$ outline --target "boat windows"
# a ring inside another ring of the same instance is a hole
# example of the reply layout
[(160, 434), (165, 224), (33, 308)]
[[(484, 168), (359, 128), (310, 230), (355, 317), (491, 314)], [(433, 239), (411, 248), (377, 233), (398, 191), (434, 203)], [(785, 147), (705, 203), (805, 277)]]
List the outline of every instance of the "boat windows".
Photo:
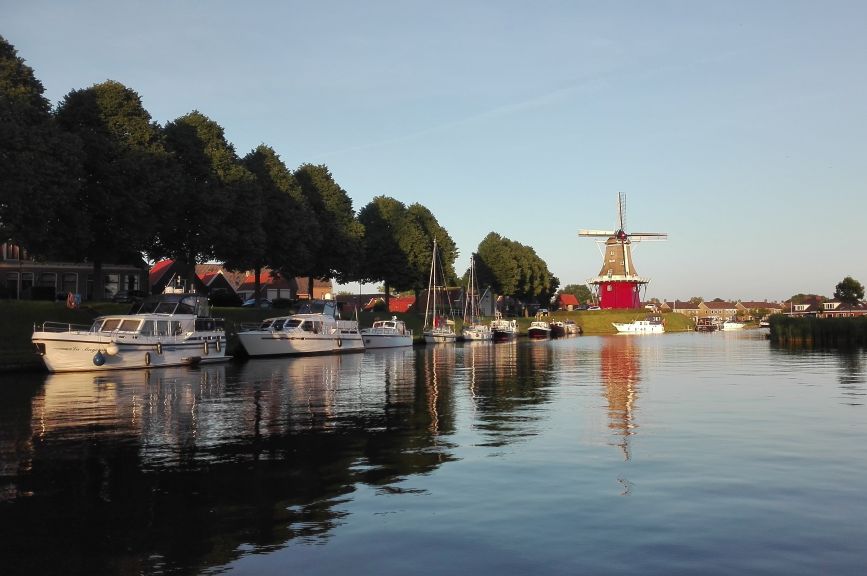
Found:
[(154, 336), (154, 321), (148, 320), (143, 322), (140, 332), (141, 335), (146, 336)]
[(284, 328), (286, 330), (297, 328), (302, 325), (303, 321), (296, 319), (289, 319), (285, 321)]
[(160, 320), (158, 321), (154, 321), (155, 328), (154, 333), (155, 336), (169, 336), (169, 321)]
[(110, 318), (105, 320), (100, 331), (105, 332), (112, 332), (116, 330), (120, 324), (121, 320), (116, 318)]
[(141, 321), (137, 319), (124, 319), (120, 324), (117, 331), (126, 332), (137, 332)]
[(285, 319), (277, 319), (273, 324), (272, 329), (276, 331), (278, 331), (282, 330), (285, 322)]
[(273, 322), (273, 319), (267, 319), (263, 321), (262, 322), (259, 327), (259, 330), (268, 330), (271, 326)]

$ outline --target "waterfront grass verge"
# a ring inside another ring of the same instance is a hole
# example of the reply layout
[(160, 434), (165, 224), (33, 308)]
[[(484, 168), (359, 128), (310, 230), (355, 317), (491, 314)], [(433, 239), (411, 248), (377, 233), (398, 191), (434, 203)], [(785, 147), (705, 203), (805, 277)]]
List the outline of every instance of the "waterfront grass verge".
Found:
[(783, 345), (797, 345), (836, 348), (859, 347), (867, 346), (867, 317), (833, 318), (799, 317), (792, 317), (779, 314), (773, 316), (769, 319), (770, 327), (770, 340), (775, 343)]

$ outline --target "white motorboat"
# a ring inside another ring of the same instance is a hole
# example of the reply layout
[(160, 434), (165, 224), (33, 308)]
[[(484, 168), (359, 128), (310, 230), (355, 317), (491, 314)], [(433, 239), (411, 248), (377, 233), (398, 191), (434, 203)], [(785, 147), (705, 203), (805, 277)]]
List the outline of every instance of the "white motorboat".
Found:
[(391, 320), (380, 320), (374, 321), (372, 327), (362, 329), (361, 334), (365, 348), (367, 349), (400, 347), (413, 345), (413, 333), (411, 329), (407, 329), (404, 321), (398, 320), (395, 315)]
[(528, 337), (532, 339), (549, 339), (551, 336), (551, 327), (549, 323), (544, 321), (534, 320), (536, 321), (532, 321), (528, 329)]
[(32, 339), (49, 372), (96, 371), (135, 368), (152, 368), (224, 361), (230, 358), (225, 355), (226, 341), (223, 319), (209, 317), (208, 298), (195, 294), (163, 294), (145, 299), (131, 313), (99, 316), (90, 327), (47, 321), (33, 331)]
[[(437, 243), (434, 239), (426, 306), (423, 333), (425, 343), (456, 343), (457, 335), (454, 329), (454, 321), (446, 318), (441, 314), (445, 305), (439, 302), (441, 291), (447, 296), (447, 291), (443, 281), (442, 285), (438, 284), (437, 253)], [(439, 277), (444, 279), (444, 275), (440, 272)]]
[(332, 300), (314, 300), (303, 303), (297, 314), (266, 319), (257, 327), (240, 331), (237, 335), (240, 343), (251, 357), (269, 356), (327, 354), (334, 353), (363, 352), (364, 345), (357, 321), (341, 319), (337, 303)]
[(727, 320), (720, 325), (720, 330), (725, 331), (731, 331), (743, 329), (745, 325), (743, 323), (732, 320)]
[(661, 316), (650, 316), (643, 320), (636, 320), (630, 323), (612, 323), (618, 333), (625, 334), (655, 334), (664, 332), (664, 322)]

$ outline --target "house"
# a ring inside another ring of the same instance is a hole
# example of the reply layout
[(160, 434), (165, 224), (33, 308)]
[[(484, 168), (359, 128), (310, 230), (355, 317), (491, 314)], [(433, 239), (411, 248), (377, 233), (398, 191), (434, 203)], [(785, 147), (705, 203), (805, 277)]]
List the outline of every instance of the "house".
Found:
[(776, 302), (771, 302), (767, 301), (738, 301), (735, 305), (738, 311), (737, 316), (742, 317), (761, 318), (770, 315), (783, 313), (783, 304)]
[(571, 311), (576, 309), (580, 304), (577, 298), (574, 294), (566, 293), (560, 293), (558, 301), (558, 309), (563, 310)]
[(694, 319), (701, 315), (701, 310), (698, 305), (688, 301), (675, 300), (662, 302), (658, 307), (660, 312), (674, 312), (682, 314)]
[(863, 316), (867, 315), (867, 306), (863, 303), (852, 304), (844, 303), (835, 299), (821, 303), (821, 310), (817, 311), (817, 317), (822, 318), (830, 318), (853, 317)]
[(698, 304), (700, 317), (711, 317), (718, 318), (722, 320), (728, 320), (736, 318), (738, 314), (738, 309), (735, 303), (721, 300), (714, 300), (709, 302), (702, 302)]
[[(81, 295), (83, 300), (91, 300), (93, 296), (93, 263), (82, 262), (41, 261), (30, 256), (26, 249), (11, 243), (1, 243), (0, 248), (0, 298), (28, 300), (33, 299), (53, 300), (59, 296), (71, 293)], [(127, 264), (117, 263), (104, 263), (101, 268), (104, 279), (105, 297), (109, 298), (121, 290), (144, 290), (147, 285), (147, 268), (144, 260)]]
[[(308, 277), (295, 277), (285, 278), (267, 268), (260, 271), (260, 293), (262, 297), (272, 300), (279, 299), (300, 300), (323, 299), (332, 295), (333, 289), (331, 280), (314, 279), (312, 295), (308, 290)], [(244, 300), (254, 297), (255, 289), (255, 277), (252, 271), (247, 273), (243, 281), (237, 289), (238, 295)]]
[(165, 259), (157, 262), (151, 267), (148, 277), (148, 292), (151, 294), (161, 294), (168, 289), (184, 291), (191, 291), (204, 294), (208, 293), (207, 287), (202, 281), (198, 274), (194, 275), (192, 289), (187, 285), (189, 281), (188, 277), (188, 272), (185, 266), (175, 260), (169, 259)]

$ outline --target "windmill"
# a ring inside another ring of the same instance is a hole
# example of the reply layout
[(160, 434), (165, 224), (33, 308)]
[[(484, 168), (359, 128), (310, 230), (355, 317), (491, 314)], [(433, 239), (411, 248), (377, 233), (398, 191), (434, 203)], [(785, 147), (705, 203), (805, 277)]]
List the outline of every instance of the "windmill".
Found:
[(579, 237), (607, 238), (604, 242), (603, 264), (598, 276), (589, 280), (590, 284), (594, 286), (598, 296), (601, 308), (620, 308), (631, 309), (640, 308), (640, 288), (651, 280), (637, 275), (632, 257), (632, 244), (643, 241), (659, 241), (668, 239), (667, 233), (655, 233), (645, 232), (627, 233), (625, 218), (625, 196), (618, 192), (617, 207), (619, 227), (612, 231), (579, 229)]

